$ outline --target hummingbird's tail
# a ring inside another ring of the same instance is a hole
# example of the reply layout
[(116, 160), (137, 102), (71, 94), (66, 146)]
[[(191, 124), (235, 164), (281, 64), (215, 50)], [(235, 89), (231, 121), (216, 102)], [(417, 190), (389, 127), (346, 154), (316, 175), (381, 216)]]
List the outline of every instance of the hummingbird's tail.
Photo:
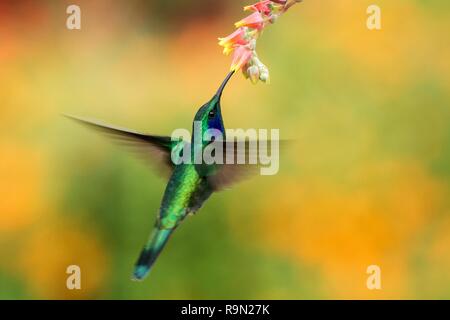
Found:
[(144, 279), (149, 272), (152, 266), (161, 252), (168, 240), (174, 229), (160, 229), (157, 227), (155, 227), (152, 234), (149, 239), (149, 240), (143, 249), (137, 262), (134, 269), (133, 280), (139, 281)]

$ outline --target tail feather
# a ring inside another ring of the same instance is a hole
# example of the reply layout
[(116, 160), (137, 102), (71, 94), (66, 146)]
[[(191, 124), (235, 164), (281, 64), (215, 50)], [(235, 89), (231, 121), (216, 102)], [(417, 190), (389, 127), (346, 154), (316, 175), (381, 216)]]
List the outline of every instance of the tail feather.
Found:
[(161, 252), (168, 240), (174, 229), (161, 229), (155, 228), (148, 242), (142, 251), (134, 269), (133, 280), (139, 281), (144, 279), (148, 274), (152, 266)]

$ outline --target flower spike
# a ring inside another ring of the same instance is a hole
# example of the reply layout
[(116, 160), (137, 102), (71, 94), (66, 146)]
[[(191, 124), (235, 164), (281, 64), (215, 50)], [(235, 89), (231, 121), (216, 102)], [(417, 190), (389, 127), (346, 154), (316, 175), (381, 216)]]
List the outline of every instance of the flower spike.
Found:
[(232, 58), (231, 71), (241, 70), (246, 78), (250, 79), (252, 83), (257, 83), (258, 81), (269, 82), (270, 77), (268, 68), (260, 61), (256, 52), (256, 44), (257, 40), (267, 26), (276, 22), (278, 18), (296, 3), (302, 2), (302, 0), (263, 0), (251, 5), (244, 7), (244, 11), (253, 11), (250, 15), (234, 24), (238, 29), (228, 36), (223, 38), (219, 38), (219, 45), (224, 47), (223, 52), (226, 56), (232, 53)]

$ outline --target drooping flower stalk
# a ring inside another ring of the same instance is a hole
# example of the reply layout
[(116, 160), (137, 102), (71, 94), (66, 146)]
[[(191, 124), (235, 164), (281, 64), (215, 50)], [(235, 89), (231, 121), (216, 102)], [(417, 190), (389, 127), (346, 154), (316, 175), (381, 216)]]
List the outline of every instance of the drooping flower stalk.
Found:
[(254, 4), (244, 7), (244, 11), (253, 11), (250, 15), (234, 24), (237, 30), (228, 36), (223, 38), (219, 38), (219, 45), (224, 47), (223, 53), (226, 55), (232, 54), (232, 58), (231, 71), (235, 71), (242, 70), (244, 76), (252, 81), (252, 83), (257, 83), (258, 81), (269, 82), (269, 70), (260, 60), (256, 52), (256, 44), (259, 37), (267, 26), (276, 22), (279, 17), (292, 7), (296, 3), (302, 2), (302, 0), (264, 0)]

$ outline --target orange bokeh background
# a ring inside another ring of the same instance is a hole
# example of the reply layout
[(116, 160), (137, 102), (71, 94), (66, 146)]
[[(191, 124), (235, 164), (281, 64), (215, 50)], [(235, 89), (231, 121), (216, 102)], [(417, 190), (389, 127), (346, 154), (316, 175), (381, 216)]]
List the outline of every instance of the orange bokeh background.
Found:
[[(183, 224), (159, 260), (148, 280), (140, 284), (130, 281), (132, 267), (154, 221), (166, 183), (144, 165), (104, 139), (62, 118), (60, 113), (70, 113), (157, 134), (169, 134), (176, 128), (190, 128), (195, 111), (211, 96), (228, 70), (230, 59), (222, 55), (216, 39), (232, 32), (232, 23), (243, 17), (241, 7), (249, 1), (95, 1), (76, 1), (82, 11), (82, 30), (66, 30), (66, 2), (42, 1), (0, 1), (0, 299), (76, 299), (83, 298), (156, 299), (184, 298), (189, 299), (385, 299), (450, 298), (450, 179), (450, 98), (450, 44), (444, 31), (450, 27), (449, 5), (446, 1), (376, 0), (382, 11), (382, 30), (372, 32), (366, 28), (366, 9), (373, 1), (304, 0), (264, 33), (258, 44), (258, 54), (271, 71), (271, 85), (253, 85), (240, 76), (233, 79), (223, 97), (223, 119), (228, 128), (276, 128), (295, 143), (282, 153), (280, 173), (273, 177), (258, 177), (212, 197), (202, 210)], [(78, 264), (82, 271), (82, 290), (66, 290), (67, 265)], [(366, 283), (368, 265), (381, 266), (382, 290), (367, 290)]]

